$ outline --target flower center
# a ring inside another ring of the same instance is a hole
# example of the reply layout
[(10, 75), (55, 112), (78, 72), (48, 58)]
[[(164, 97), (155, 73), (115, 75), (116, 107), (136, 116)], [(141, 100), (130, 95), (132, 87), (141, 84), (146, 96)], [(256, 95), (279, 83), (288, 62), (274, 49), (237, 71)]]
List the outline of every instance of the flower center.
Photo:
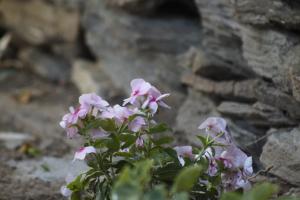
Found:
[(84, 147), (80, 147), (79, 150), (79, 152), (82, 152), (85, 148)]

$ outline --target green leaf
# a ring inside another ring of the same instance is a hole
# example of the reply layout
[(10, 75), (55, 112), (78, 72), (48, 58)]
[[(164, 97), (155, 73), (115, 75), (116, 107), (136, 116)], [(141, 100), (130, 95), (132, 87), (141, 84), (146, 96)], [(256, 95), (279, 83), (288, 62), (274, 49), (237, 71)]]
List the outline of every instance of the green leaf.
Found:
[(136, 140), (136, 136), (134, 134), (130, 133), (122, 133), (119, 135), (119, 139), (123, 142), (134, 141)]
[(150, 128), (149, 133), (151, 134), (164, 132), (170, 130), (172, 130), (166, 125), (168, 124), (162, 123), (160, 124), (158, 124), (153, 127)]
[(104, 119), (106, 120), (102, 120), (98, 121), (98, 125), (103, 129), (106, 131), (111, 132), (115, 131), (116, 130), (116, 126), (114, 120), (112, 119)]
[(227, 192), (229, 193), (224, 193), (222, 196), (221, 200), (243, 200), (242, 195), (235, 192)]
[(174, 149), (170, 148), (163, 148), (163, 152), (164, 151), (172, 158), (177, 161), (178, 160), (177, 153)]
[(174, 194), (172, 199), (175, 200), (189, 200), (189, 196), (188, 193), (184, 192), (182, 192)]
[(167, 192), (166, 194), (165, 188), (161, 185), (156, 186), (153, 190), (152, 190), (148, 192), (144, 195), (143, 200), (166, 200)]
[(122, 185), (115, 188), (112, 193), (112, 200), (140, 200), (141, 198), (142, 192), (138, 187), (131, 185)]
[(80, 191), (82, 187), (81, 181), (82, 175), (82, 174), (78, 176), (74, 179), (76, 180), (74, 180), (67, 185), (67, 188), (74, 192), (76, 191)]
[(127, 148), (133, 144), (134, 144), (137, 138), (136, 137), (136, 136), (130, 133), (123, 133), (119, 135), (120, 140), (123, 142), (125, 142), (122, 146), (122, 148)]
[(146, 161), (139, 162), (134, 165), (134, 169), (127, 166), (122, 171), (114, 185), (112, 193), (112, 200), (140, 200), (144, 192), (144, 189), (148, 184), (151, 178), (150, 171), (153, 165), (153, 161), (148, 160), (144, 160)]
[(175, 163), (171, 162), (173, 163), (168, 163), (156, 169), (154, 173), (155, 177), (159, 180), (164, 181), (173, 181), (176, 176), (178, 173), (182, 168), (181, 166), (176, 163)]
[(154, 140), (152, 140), (153, 143), (158, 146), (165, 144), (171, 143), (174, 139), (173, 137), (165, 136), (166, 137), (162, 137), (158, 139)]
[(128, 158), (133, 156), (131, 153), (127, 152), (115, 152), (114, 155), (115, 156), (125, 157)]
[(79, 192), (74, 192), (71, 194), (71, 198), (69, 199), (74, 200), (81, 200), (81, 196)]
[(243, 200), (267, 200), (271, 198), (273, 194), (274, 194), (278, 191), (278, 187), (276, 185), (269, 183), (261, 183), (263, 184), (259, 184), (255, 185), (251, 191), (245, 193), (243, 197)]
[(203, 146), (207, 146), (208, 140), (207, 142), (207, 138), (201, 135), (197, 135), (196, 137), (200, 140)]
[(120, 148), (120, 141), (118, 137), (114, 134), (112, 134), (111, 133), (110, 138), (103, 139), (102, 141), (109, 150), (110, 151), (115, 152), (113, 151), (118, 151)]
[(300, 200), (300, 197), (293, 197), (283, 196), (276, 199), (277, 200)]
[(196, 182), (197, 182), (199, 177), (203, 171), (201, 166), (189, 166), (191, 167), (184, 168), (175, 179), (175, 181), (172, 190), (174, 192), (187, 192), (191, 190)]

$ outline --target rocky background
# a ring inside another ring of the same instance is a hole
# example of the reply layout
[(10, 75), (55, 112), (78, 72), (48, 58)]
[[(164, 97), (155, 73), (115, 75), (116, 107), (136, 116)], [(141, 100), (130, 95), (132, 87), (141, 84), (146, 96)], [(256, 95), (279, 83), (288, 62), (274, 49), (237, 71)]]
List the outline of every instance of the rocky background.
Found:
[(0, 200), (23, 199), (61, 199), (59, 188), (66, 173), (84, 168), (80, 164), (72, 165), (72, 153), (79, 141), (69, 141), (57, 124), (70, 104), (75, 104), (80, 93), (95, 91), (104, 98), (116, 103), (129, 93), (129, 83), (132, 78), (141, 77), (172, 94), (168, 102), (172, 106), (172, 110), (160, 113), (160, 118), (174, 126), (177, 143), (185, 144), (194, 142), (193, 135), (198, 134), (197, 126), (208, 116), (222, 116), (228, 120), (230, 130), (236, 141), (243, 149), (254, 156), (257, 170), (269, 168), (269, 173), (263, 173), (254, 179), (272, 181), (282, 184), (282, 193), (299, 194), (300, 178), (300, 3), (290, 0), (94, 0), (0, 0), (0, 189)]

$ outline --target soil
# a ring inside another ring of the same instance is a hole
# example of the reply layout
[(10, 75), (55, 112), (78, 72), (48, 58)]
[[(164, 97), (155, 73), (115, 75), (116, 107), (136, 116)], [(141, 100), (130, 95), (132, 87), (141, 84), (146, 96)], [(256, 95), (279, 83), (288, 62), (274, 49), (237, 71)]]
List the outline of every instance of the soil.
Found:
[[(79, 94), (76, 88), (70, 84), (66, 84), (54, 83), (43, 79), (26, 70), (6, 69), (0, 69), (0, 109), (2, 106), (0, 120), (0, 132), (8, 132), (28, 133), (35, 139), (21, 144), (12, 149), (6, 148), (3, 141), (0, 140), (0, 200), (51, 200), (64, 199), (59, 193), (59, 189), (64, 180), (63, 178), (58, 181), (44, 181), (37, 178), (28, 179), (24, 179), (15, 174), (16, 168), (19, 166), (13, 167), (8, 163), (13, 161), (18, 162), (33, 160), (40, 160), (43, 156), (62, 157), (70, 153), (75, 145), (68, 142), (64, 133), (58, 126), (59, 120), (63, 112), (67, 111), (69, 105), (76, 103)], [(31, 148), (39, 150), (37, 154), (31, 154), (26, 151), (26, 148)], [(40, 121), (40, 117), (45, 115), (45, 119)], [(32, 112), (28, 112), (32, 108)], [(46, 130), (41, 132), (38, 130)]]

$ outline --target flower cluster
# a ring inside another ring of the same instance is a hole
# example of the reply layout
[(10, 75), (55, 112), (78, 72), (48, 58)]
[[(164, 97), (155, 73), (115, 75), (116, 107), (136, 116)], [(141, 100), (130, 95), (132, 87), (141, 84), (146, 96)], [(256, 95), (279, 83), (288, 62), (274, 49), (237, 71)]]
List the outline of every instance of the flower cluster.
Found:
[[(244, 152), (233, 143), (233, 140), (228, 130), (226, 130), (227, 126), (226, 122), (224, 119), (217, 117), (210, 117), (201, 124), (198, 128), (201, 130), (205, 130), (206, 135), (214, 140), (219, 145), (214, 147), (214, 153), (211, 147), (206, 148), (202, 156), (208, 160), (209, 164), (207, 171), (210, 176), (215, 176), (221, 171), (222, 185), (224, 189), (229, 191), (241, 188), (248, 190), (251, 186), (248, 180), (253, 173), (252, 162), (252, 156), (248, 157)], [(199, 159), (199, 155), (194, 155), (191, 146), (184, 146), (180, 147), (175, 147), (177, 154), (181, 164), (184, 165), (183, 157), (188, 157), (193, 160)], [(219, 170), (222, 168), (223, 170)]]
[[(76, 108), (70, 107), (70, 112), (63, 116), (60, 126), (64, 128), (69, 138), (73, 138), (82, 137), (85, 141), (84, 146), (79, 148), (75, 153), (74, 160), (85, 160), (90, 168), (89, 171), (81, 174), (75, 178), (67, 178), (67, 185), (62, 187), (61, 191), (64, 196), (76, 196), (76, 198), (94, 199), (100, 191), (104, 199), (110, 198), (110, 192), (115, 180), (125, 165), (133, 166), (138, 161), (148, 159), (153, 160), (154, 164), (153, 176), (156, 182), (168, 183), (174, 181), (174, 176), (170, 175), (168, 179), (165, 178), (170, 166), (178, 171), (188, 166), (200, 165), (207, 171), (199, 177), (197, 183), (203, 191), (199, 192), (208, 192), (209, 194), (218, 196), (221, 191), (226, 190), (235, 190), (239, 188), (248, 189), (250, 186), (248, 179), (253, 173), (252, 164), (252, 158), (248, 156), (234, 144), (224, 119), (216, 117), (209, 118), (199, 126), (199, 130), (204, 130), (204, 135), (198, 137), (202, 144), (201, 148), (189, 146), (179, 146), (171, 148), (166, 145), (171, 142), (173, 137), (156, 134), (172, 130), (164, 124), (155, 122), (154, 117), (157, 112), (159, 107), (170, 108), (164, 101), (164, 98), (169, 96), (169, 94), (162, 94), (158, 89), (142, 79), (135, 79), (131, 81), (131, 87), (132, 91), (130, 97), (124, 100), (122, 105), (117, 104), (112, 106), (106, 101), (94, 93), (84, 94), (79, 97), (79, 104)], [(214, 187), (216, 192), (211, 192)]]

